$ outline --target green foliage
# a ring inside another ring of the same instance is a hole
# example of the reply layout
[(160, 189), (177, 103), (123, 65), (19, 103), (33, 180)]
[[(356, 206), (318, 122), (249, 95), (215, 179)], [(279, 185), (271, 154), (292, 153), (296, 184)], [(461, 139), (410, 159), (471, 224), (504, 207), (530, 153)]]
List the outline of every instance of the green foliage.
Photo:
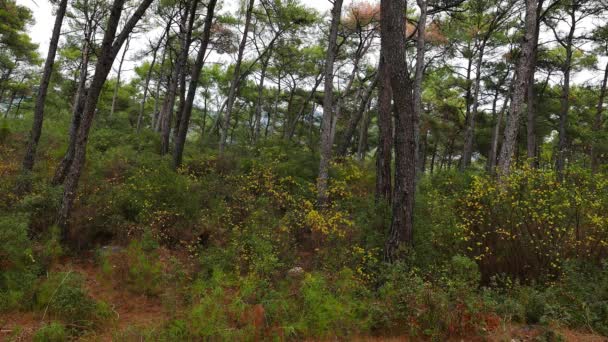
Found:
[(129, 290), (138, 294), (144, 294), (150, 296), (157, 296), (161, 294), (165, 285), (164, 270), (156, 250), (157, 244), (151, 237), (144, 235), (144, 239), (140, 240), (133, 240), (125, 250), (120, 249), (116, 250), (110, 249), (100, 251), (99, 256), (100, 262), (104, 275), (120, 283), (120, 286), (124, 286)]
[(608, 179), (602, 175), (591, 176), (588, 172), (572, 169), (561, 183), (557, 183), (553, 172), (541, 170), (521, 169), (513, 172), (498, 183), (486, 176), (476, 177), (470, 189), (462, 199), (459, 213), (461, 220), (459, 226), (461, 239), (467, 246), (467, 253), (479, 261), (483, 274), (488, 277), (502, 272), (523, 279), (539, 279), (544, 276), (556, 276), (560, 271), (563, 261), (572, 258), (586, 259), (597, 264), (608, 251), (605, 239), (605, 228), (608, 221)]
[(35, 281), (37, 276), (37, 268), (35, 263), (34, 254), (31, 243), (27, 236), (27, 217), (23, 215), (0, 215), (0, 311), (4, 311), (27, 307), (29, 300), (28, 296)]
[(52, 322), (43, 326), (36, 332), (33, 338), (33, 341), (38, 342), (62, 342), (68, 340), (69, 335), (64, 325), (60, 323), (56, 322)]
[(47, 317), (60, 320), (73, 331), (80, 331), (94, 328), (107, 321), (114, 316), (108, 305), (102, 302), (97, 302), (88, 295), (85, 290), (82, 277), (78, 274), (70, 271), (68, 272), (50, 273), (46, 279), (43, 279), (37, 287), (35, 298), (35, 309)]

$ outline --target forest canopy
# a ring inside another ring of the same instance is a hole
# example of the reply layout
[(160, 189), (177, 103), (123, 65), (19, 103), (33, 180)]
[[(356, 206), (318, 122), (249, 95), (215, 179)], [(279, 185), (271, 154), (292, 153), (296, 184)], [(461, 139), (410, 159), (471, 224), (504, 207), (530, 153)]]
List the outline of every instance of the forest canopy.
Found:
[[(62, 341), (67, 340), (317, 340), (387, 338), (414, 340), (470, 340), (601, 341), (608, 335), (608, 137), (606, 103), (608, 72), (608, 4), (598, 0), (401, 0), (358, 1), (244, 0), (52, 0), (49, 13), (32, 1), (0, 0), (0, 340)], [(41, 16), (53, 17), (48, 31), (33, 30)]]

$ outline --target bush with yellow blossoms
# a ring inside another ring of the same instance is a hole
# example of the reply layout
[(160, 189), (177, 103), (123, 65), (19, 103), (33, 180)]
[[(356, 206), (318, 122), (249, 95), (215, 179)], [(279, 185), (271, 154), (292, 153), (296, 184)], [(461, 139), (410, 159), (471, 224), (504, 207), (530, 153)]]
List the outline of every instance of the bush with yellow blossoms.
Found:
[(525, 168), (515, 170), (498, 181), (488, 176), (475, 176), (470, 188), (460, 200), (458, 213), (461, 220), (457, 231), (460, 239), (465, 243), (468, 254), (477, 260), (485, 277), (502, 273), (522, 279), (537, 278), (541, 276), (551, 277), (558, 275), (565, 259), (582, 259), (598, 263), (608, 255), (608, 178), (604, 175), (592, 175), (586, 171), (571, 169), (564, 177), (563, 181), (557, 181), (555, 172)]

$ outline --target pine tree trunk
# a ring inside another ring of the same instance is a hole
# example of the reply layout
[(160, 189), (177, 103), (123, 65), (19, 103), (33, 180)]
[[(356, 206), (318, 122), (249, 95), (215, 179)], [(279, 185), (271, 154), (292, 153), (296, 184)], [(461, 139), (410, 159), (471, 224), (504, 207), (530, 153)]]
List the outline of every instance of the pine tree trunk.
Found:
[(461, 170), (465, 170), (470, 166), (472, 157), (474, 141), (476, 118), (478, 110), (481, 79), (481, 71), (486, 43), (486, 39), (480, 43), (480, 47), (478, 53), (478, 57), (475, 69), (475, 80), (474, 91), (472, 101), (472, 109), (467, 118), (467, 124), (465, 133), (465, 137), (463, 153), (463, 157), (461, 165)]
[(42, 126), (44, 118), (44, 106), (53, 69), (59, 40), (64, 17), (66, 12), (68, 0), (61, 0), (57, 11), (52, 35), (39, 89), (34, 110), (34, 118), (25, 156), (23, 162), (23, 171), (27, 173), (32, 170), (35, 162), (36, 153), (42, 130)]
[(76, 140), (74, 159), (69, 169), (64, 184), (64, 191), (58, 215), (58, 225), (63, 228), (63, 238), (67, 239), (67, 226), (74, 202), (79, 181), (86, 159), (86, 149), (90, 130), (95, 114), (97, 105), (102, 89), (116, 57), (122, 46), (153, 0), (142, 0), (119, 34), (116, 34), (125, 0), (115, 0), (111, 6), (102, 43), (99, 52), (94, 75), (88, 91)]
[(261, 128), (262, 106), (263, 101), (263, 97), (264, 83), (266, 75), (267, 68), (269, 64), (271, 53), (269, 53), (267, 57), (262, 64), (261, 74), (260, 79), (258, 86), (258, 92), (256, 101), (255, 114), (254, 131), (253, 138), (253, 142), (256, 144), (260, 136)]
[[(161, 58), (160, 67), (161, 65), (160, 71), (156, 85), (155, 91), (154, 108), (154, 116), (151, 127), (155, 132), (160, 132), (160, 128), (161, 114), (159, 110), (160, 96), (160, 89), (163, 82), (163, 78), (165, 78), (164, 71), (164, 66), (166, 58), (167, 49), (170, 42), (170, 36), (168, 32), (164, 48), (163, 49), (163, 53)], [(170, 82), (167, 76), (167, 84)]]
[(392, 159), (393, 137), (392, 110), (392, 95), (390, 79), (385, 60), (381, 53), (378, 69), (378, 119), (379, 139), (377, 151), (376, 168), (376, 201), (383, 200), (390, 204), (392, 197), (391, 165)]
[(536, 135), (536, 102), (537, 98), (535, 90), (535, 73), (537, 61), (538, 46), (540, 27), (540, 17), (542, 10), (542, 0), (539, 3), (537, 10), (537, 24), (535, 34), (535, 42), (532, 57), (533, 58), (528, 82), (527, 97), (527, 156), (529, 160), (529, 164), (532, 169), (538, 167)]
[(130, 42), (130, 38), (128, 38), (125, 47), (123, 50), (123, 53), (119, 62), (119, 67), (117, 73), (116, 83), (114, 89), (112, 100), (111, 109), (109, 116), (110, 118), (114, 115), (116, 107), (116, 103), (120, 86), (121, 78), (122, 68), (129, 46)]
[(175, 142), (174, 161), (173, 165), (175, 169), (180, 168), (183, 156), (183, 151), (190, 121), (195, 96), (198, 85), (200, 74), (204, 65), (205, 57), (210, 37), (211, 29), (213, 21), (215, 7), (217, 0), (210, 0), (207, 6), (207, 10), (201, 43), (192, 72), (190, 83), (187, 95), (184, 103), (182, 112), (180, 114), (181, 119), (179, 121), (180, 124), (177, 130), (178, 133)]
[[(422, 106), (422, 85), (424, 73), (424, 69), (426, 46), (426, 32), (427, 10), (427, 5), (426, 0), (417, 0), (417, 3), (420, 10), (419, 22), (417, 28), (418, 32), (416, 44), (416, 63), (414, 85), (413, 93), (414, 109), (416, 117), (422, 118), (423, 109)], [(422, 156), (419, 147), (419, 135), (420, 127), (415, 127), (416, 147), (417, 151), (416, 153), (417, 159), (421, 160)], [(421, 176), (422, 173), (423, 162), (417, 162), (417, 170)]]
[(164, 40), (166, 35), (168, 35), (170, 29), (171, 23), (170, 19), (165, 30), (159, 39), (158, 43), (153, 49), (153, 57), (147, 73), (146, 78), (144, 84), (142, 100), (140, 104), (140, 108), (138, 114), (136, 129), (137, 133), (139, 133), (141, 129), (141, 124), (143, 119), (143, 115), (145, 110), (145, 105), (148, 97), (149, 87), (155, 64), (156, 66), (157, 55), (161, 45)]
[(381, 49), (390, 77), (394, 103), (395, 131), (395, 181), (393, 195), (393, 205), (392, 220), (385, 246), (385, 259), (390, 262), (396, 260), (400, 246), (413, 244), (413, 219), (416, 161), (416, 148), (415, 133), (418, 122), (413, 106), (413, 96), (405, 58), (406, 54), (406, 44), (403, 29), (405, 25), (406, 2), (402, 0), (381, 0)]
[(567, 127), (568, 113), (570, 106), (570, 79), (572, 66), (573, 46), (573, 40), (576, 26), (575, 9), (573, 6), (570, 13), (571, 21), (570, 26), (570, 30), (565, 42), (564, 47), (566, 51), (566, 57), (562, 68), (564, 77), (563, 80), (560, 109), (559, 132), (559, 136), (556, 160), (556, 169), (558, 180), (562, 180), (565, 167), (567, 143)]
[(69, 133), (69, 138), (68, 147), (66, 152), (60, 163), (57, 167), (53, 178), (51, 184), (55, 186), (63, 183), (74, 158), (76, 140), (76, 136), (81, 120), (81, 114), (84, 108), (87, 93), (86, 84), (88, 73), (89, 59), (90, 61), (91, 39), (93, 29), (90, 24), (85, 35), (85, 40), (82, 49), (82, 59), (79, 72), (79, 78), (77, 92), (72, 111), (72, 118)]
[[(357, 157), (359, 161), (363, 160), (368, 149), (368, 133), (369, 127), (371, 120), (370, 112), (369, 114), (370, 109), (368, 105), (363, 116), (362, 123), (360, 126), (359, 138), (357, 150)], [(368, 103), (369, 105), (369, 100)]]
[(346, 156), (348, 149), (350, 146), (355, 132), (357, 127), (367, 108), (372, 96), (373, 91), (378, 83), (379, 75), (378, 73), (372, 82), (368, 87), (362, 99), (356, 112), (352, 115), (350, 119), (347, 127), (344, 133), (344, 137), (342, 138), (342, 142), (337, 152), (337, 156)]
[(597, 173), (599, 169), (599, 158), (597, 150), (597, 146), (599, 145), (599, 136), (598, 136), (602, 129), (603, 122), (602, 117), (604, 107), (604, 102), (606, 95), (608, 76), (608, 62), (605, 67), (605, 70), (600, 92), (597, 108), (593, 126), (594, 138), (591, 145), (591, 167), (593, 173)]
[(288, 134), (286, 138), (287, 140), (291, 140), (294, 136), (297, 125), (299, 118), (303, 116), (307, 105), (312, 99), (317, 90), (318, 86), (319, 86), (323, 79), (323, 75), (321, 73), (316, 79), (315, 84), (300, 107), (299, 111), (296, 116), (294, 122), (289, 125), (289, 129)]
[(237, 88), (239, 87), (240, 73), (240, 69), (248, 36), (252, 15), (255, 0), (249, 0), (246, 12), (245, 23), (243, 31), (243, 35), (239, 46), (237, 58), (234, 70), (234, 73), (229, 92), (226, 108), (226, 112), (223, 119), (224, 123), (221, 131), (221, 135), (219, 145), (219, 154), (222, 155), (224, 151), (234, 104), (237, 94)]
[(186, 8), (180, 22), (180, 52), (177, 60), (174, 66), (168, 90), (164, 100), (160, 118), (161, 124), (161, 147), (160, 154), (163, 155), (169, 153), (171, 128), (173, 119), (173, 115), (179, 83), (187, 61), (189, 49), (189, 43), (191, 39), (193, 25), (196, 15), (196, 8), (198, 4), (198, 0), (191, 0), (190, 7)]
[(334, 64), (338, 50), (337, 41), (338, 31), (341, 15), (343, 0), (335, 0), (331, 12), (332, 17), (330, 27), (329, 36), (324, 71), (324, 87), (323, 114), (321, 126), (320, 156), (319, 171), (317, 181), (317, 203), (320, 208), (326, 206), (328, 199), (328, 193), (329, 165), (332, 152), (332, 143), (331, 139), (332, 131), (332, 121), (334, 112), (333, 108), (334, 104), (333, 97)]
[(537, 24), (537, 16), (538, 0), (526, 0), (525, 32), (521, 46), (521, 51), (517, 66), (513, 89), (512, 97), (507, 124), (504, 131), (504, 137), (498, 165), (501, 176), (510, 174), (512, 158), (516, 148), (516, 143), (519, 127), (521, 117), (525, 109), (524, 102), (531, 71), (536, 42), (535, 39)]

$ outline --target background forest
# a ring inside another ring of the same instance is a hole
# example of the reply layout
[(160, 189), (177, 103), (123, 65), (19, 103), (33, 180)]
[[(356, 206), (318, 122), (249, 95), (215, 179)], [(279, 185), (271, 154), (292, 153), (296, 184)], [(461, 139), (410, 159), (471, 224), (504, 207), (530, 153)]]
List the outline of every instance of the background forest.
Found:
[(416, 340), (564, 341), (604, 341), (608, 333), (608, 135), (604, 105), (608, 75), (608, 4), (599, 0), (433, 0), (330, 3), (331, 11), (324, 13), (301, 0), (138, 0), (53, 0), (54, 30), (40, 33), (50, 42), (42, 55), (29, 33), (36, 19), (25, 1), (0, 0), (0, 340), (115, 340), (119, 341), (407, 339)]

